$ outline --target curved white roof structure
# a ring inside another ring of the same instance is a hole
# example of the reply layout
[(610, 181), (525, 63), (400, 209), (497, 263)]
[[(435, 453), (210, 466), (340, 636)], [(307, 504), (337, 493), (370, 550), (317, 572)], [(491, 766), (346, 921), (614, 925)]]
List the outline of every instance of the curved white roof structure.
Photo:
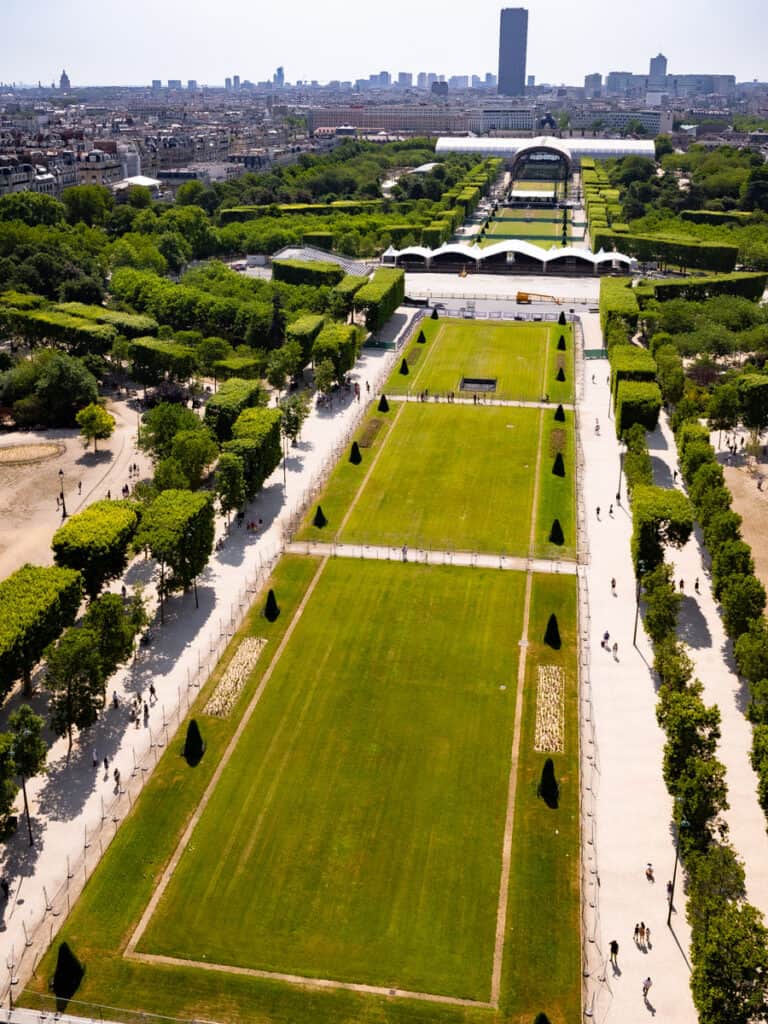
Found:
[(452, 153), (465, 153), (483, 156), (514, 157), (524, 150), (541, 148), (560, 151), (570, 159), (580, 161), (582, 157), (597, 159), (618, 158), (631, 155), (655, 159), (655, 146), (652, 140), (621, 139), (575, 138), (564, 139), (546, 136), (531, 138), (461, 137), (442, 137), (437, 140), (435, 151), (437, 155)]
[(398, 251), (391, 247), (382, 255), (382, 262), (392, 265), (403, 259), (407, 261), (411, 258), (422, 259), (429, 264), (442, 257), (456, 256), (459, 260), (473, 260), (481, 270), (483, 262), (490, 260), (498, 264), (500, 256), (517, 255), (539, 262), (543, 268), (564, 259), (581, 261), (592, 266), (594, 270), (605, 264), (619, 263), (628, 267), (632, 261), (629, 256), (616, 252), (606, 252), (602, 250), (595, 254), (584, 248), (554, 246), (548, 250), (523, 240), (504, 240), (484, 247), (459, 243), (447, 243), (433, 250), (420, 246), (411, 246)]

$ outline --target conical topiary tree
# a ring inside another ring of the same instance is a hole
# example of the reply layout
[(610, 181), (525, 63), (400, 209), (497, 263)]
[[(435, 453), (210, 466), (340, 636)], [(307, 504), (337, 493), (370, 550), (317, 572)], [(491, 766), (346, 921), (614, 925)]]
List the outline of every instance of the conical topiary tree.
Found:
[(561, 640), (556, 614), (552, 613), (549, 618), (544, 637), (544, 642), (553, 649), (558, 650), (561, 648)]
[(378, 411), (383, 412), (389, 412), (389, 405), (385, 394), (381, 394), (378, 404)]
[(351, 464), (358, 465), (362, 462), (362, 458), (359, 446), (357, 441), (353, 441), (351, 448), (349, 459)]
[(205, 745), (197, 722), (194, 718), (189, 721), (187, 729), (183, 751), (183, 755), (188, 764), (193, 767), (199, 763), (205, 751)]
[(431, 315), (431, 319), (434, 320), (438, 320), (439, 316), (438, 312), (436, 308), (435, 309), (434, 307)]
[(561, 325), (565, 325), (567, 321), (566, 322), (566, 317), (564, 311), (561, 311), (558, 320), (558, 324)]
[(549, 541), (554, 544), (560, 546), (564, 544), (564, 534), (559, 519), (555, 518), (552, 525), (549, 536)]
[(554, 766), (552, 758), (547, 758), (544, 763), (540, 782), (538, 788), (537, 793), (551, 809), (557, 809), (559, 802), (559, 786), (555, 775)]
[(322, 509), (321, 505), (318, 505), (313, 519), (313, 526), (323, 529), (327, 524), (327, 519)]
[(85, 973), (85, 969), (73, 952), (67, 942), (62, 942), (59, 946), (56, 965), (53, 977), (51, 981), (51, 987), (56, 997), (56, 1005), (57, 1011), (62, 1012), (66, 1009), (68, 1001), (75, 995), (81, 983)]
[(556, 376), (556, 380), (563, 383), (566, 379), (565, 373), (562, 365), (558, 370)]
[(562, 452), (557, 452), (554, 462), (552, 471), (553, 475), (556, 475), (560, 477), (565, 477), (565, 467)]
[(409, 369), (406, 357), (404, 357), (402, 360), (399, 371), (400, 375), (409, 375)]
[(563, 405), (559, 404), (555, 412), (554, 416), (554, 420), (558, 422), (565, 422), (565, 413)]
[(422, 329), (419, 333), (417, 340), (417, 343), (421, 344), (425, 344), (426, 342), (426, 337)]
[(566, 351), (566, 343), (564, 335), (560, 335), (557, 347), (558, 351)]
[(264, 612), (264, 617), (270, 622), (274, 622), (280, 614), (280, 609), (275, 596), (274, 590), (270, 587), (265, 605)]
[(546, 1014), (542, 1012), (537, 1014), (533, 1024), (551, 1024), (550, 1020)]

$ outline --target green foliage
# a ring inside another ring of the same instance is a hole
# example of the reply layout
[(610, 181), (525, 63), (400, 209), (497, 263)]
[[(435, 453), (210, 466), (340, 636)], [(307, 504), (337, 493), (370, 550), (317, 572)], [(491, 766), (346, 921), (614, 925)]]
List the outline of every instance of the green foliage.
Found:
[[(757, 617), (750, 621), (747, 629), (737, 639), (735, 643), (735, 653), (738, 669), (741, 675), (751, 684), (768, 678), (768, 624), (763, 618)], [(726, 550), (724, 545), (721, 550)]]
[(207, 400), (205, 414), (205, 425), (209, 428), (220, 443), (231, 439), (233, 426), (241, 412), (247, 408), (266, 405), (268, 396), (259, 382), (236, 378), (232, 378), (220, 385), (217, 393)]
[(611, 323), (616, 320), (622, 320), (629, 324), (631, 328), (636, 327), (639, 314), (639, 308), (637, 300), (631, 287), (631, 281), (625, 279), (608, 277), (602, 277), (600, 281), (600, 317), (603, 334), (605, 336)]
[[(299, 343), (303, 360), (302, 365), (306, 365), (311, 359), (314, 342), (324, 325), (325, 319), (322, 315), (312, 314), (307, 314), (298, 318), (288, 325), (286, 331), (286, 338), (288, 343)], [(342, 287), (343, 281), (336, 290)]]
[(193, 490), (200, 485), (205, 471), (216, 459), (218, 452), (218, 447), (207, 429), (196, 428), (191, 430), (181, 430), (174, 435), (171, 444), (171, 458), (176, 460)]
[[(661, 619), (659, 619), (659, 631), (662, 635), (662, 639), (658, 640), (655, 644), (654, 670), (667, 690), (672, 691), (685, 689), (693, 677), (694, 665), (686, 650), (685, 645), (677, 641), (675, 634), (664, 628)], [(663, 598), (663, 603), (672, 606), (671, 594), (667, 591)], [(666, 614), (670, 619), (674, 613), (674, 609), (670, 607)], [(657, 613), (663, 611), (660, 601), (657, 607)]]
[[(161, 402), (143, 415), (139, 443), (142, 450), (149, 453), (157, 460), (171, 456), (174, 436), (181, 431), (203, 430), (204, 426), (198, 416), (190, 409), (183, 405), (175, 403)], [(215, 396), (210, 401), (219, 396)]]
[(15, 421), (19, 427), (49, 426), (74, 427), (77, 411), (98, 400), (98, 382), (77, 358), (45, 348), (18, 363), (0, 378), (0, 400), (2, 404), (12, 406)]
[(247, 500), (252, 500), (267, 478), (279, 464), (282, 456), (281, 433), (282, 410), (273, 408), (269, 409), (251, 407), (242, 412), (233, 426), (233, 438), (223, 445), (223, 450), (240, 456), (243, 460)]
[(14, 737), (9, 733), (0, 733), (0, 833), (4, 837), (9, 834), (11, 823), (11, 817), (16, 796), (19, 788), (15, 780), (17, 772), (14, 756)]
[(336, 380), (336, 371), (333, 363), (330, 358), (325, 358), (315, 363), (314, 378), (316, 387), (319, 392), (323, 394), (330, 394)]
[(606, 228), (598, 228), (592, 234), (592, 243), (595, 250), (610, 251), (614, 249), (645, 262), (652, 261), (691, 269), (710, 270), (722, 273), (732, 272), (738, 259), (738, 250), (737, 246), (701, 241), (691, 238), (685, 240), (654, 235), (629, 234), (624, 232), (618, 233)]
[(656, 645), (675, 635), (682, 597), (675, 588), (671, 567), (662, 561), (643, 576), (643, 590), (645, 605), (644, 623), (647, 634)]
[(650, 432), (656, 429), (662, 402), (660, 387), (655, 383), (644, 381), (622, 380), (618, 386), (616, 404), (616, 431), (619, 438), (630, 428), (637, 423)]
[(192, 718), (188, 723), (183, 750), (183, 755), (189, 766), (194, 767), (198, 765), (202, 758), (205, 751), (205, 745), (196, 719)]
[(64, 189), (62, 197), (67, 219), (70, 224), (84, 223), (89, 226), (103, 224), (114, 203), (111, 191), (107, 188), (99, 185), (81, 185)]
[(683, 397), (685, 385), (685, 377), (682, 358), (673, 345), (662, 345), (656, 349), (655, 355), (657, 366), (657, 379), (664, 403), (674, 405)]
[(52, 546), (57, 565), (81, 572), (85, 589), (91, 600), (97, 595), (107, 581), (121, 575), (127, 563), (127, 551), (137, 525), (137, 516), (135, 510), (125, 502), (105, 500), (94, 503), (68, 519), (54, 534)]
[(405, 274), (403, 270), (379, 268), (374, 274), (373, 278), (356, 293), (354, 303), (356, 309), (364, 311), (368, 330), (374, 332), (380, 329), (388, 320), (404, 299), (405, 289)]
[(97, 440), (107, 440), (115, 430), (115, 418), (100, 405), (96, 403), (91, 403), (76, 413), (75, 420), (87, 445), (93, 439), (94, 453), (96, 449)]
[(768, 283), (768, 275), (764, 273), (754, 273), (734, 272), (734, 273), (701, 277), (688, 277), (679, 281), (655, 281), (651, 283), (654, 298), (660, 302), (665, 302), (679, 298), (688, 301), (700, 301), (718, 295), (727, 295), (742, 296), (753, 301), (759, 301)]
[(646, 430), (637, 422), (624, 433), (624, 438), (627, 448), (623, 462), (623, 470), (626, 478), (628, 492), (630, 496), (637, 485), (651, 485), (653, 481), (653, 470), (646, 439)]
[(270, 622), (275, 622), (281, 612), (273, 589), (271, 587), (268, 593), (264, 610), (264, 617)]
[(131, 343), (130, 350), (134, 376), (144, 384), (156, 384), (166, 378), (173, 380), (186, 380), (194, 373), (197, 362), (195, 350), (191, 347), (174, 342), (145, 337), (136, 339)]
[(636, 572), (640, 574), (639, 567), (642, 562), (644, 573), (652, 572), (663, 560), (663, 545), (680, 548), (688, 541), (693, 528), (693, 512), (689, 501), (681, 492), (653, 486), (638, 485), (634, 488), (632, 498), (633, 520), (632, 553)]
[(109, 677), (121, 663), (126, 662), (133, 652), (135, 636), (148, 622), (143, 600), (140, 594), (135, 595), (127, 604), (118, 594), (107, 593), (92, 601), (83, 620), (83, 629), (91, 632), (97, 641), (97, 650), (101, 663), (101, 667), (105, 677)]
[(334, 286), (339, 284), (344, 276), (344, 270), (336, 263), (328, 262), (292, 260), (275, 260), (272, 264), (273, 276), (274, 280), (296, 285), (305, 284), (316, 286)]
[(71, 627), (65, 631), (56, 645), (52, 645), (46, 649), (47, 671), (46, 682), (51, 694), (49, 705), (50, 727), (57, 736), (68, 736), (68, 759), (71, 750), (73, 739), (72, 729), (76, 727), (81, 731), (93, 726), (104, 706), (106, 674), (99, 651), (99, 637), (92, 629)]
[(217, 467), (215, 492), (219, 500), (222, 513), (229, 516), (231, 512), (242, 507), (245, 502), (245, 486), (244, 463), (242, 457), (230, 452), (223, 452), (219, 458)]
[(314, 341), (312, 353), (317, 375), (318, 364), (328, 360), (333, 364), (336, 382), (342, 384), (346, 373), (350, 371), (356, 362), (360, 348), (360, 338), (359, 329), (354, 325), (349, 325), (332, 322), (325, 325)]
[(676, 781), (683, 773), (686, 765), (691, 759), (706, 760), (714, 759), (720, 735), (720, 712), (717, 706), (706, 707), (701, 698), (699, 685), (682, 689), (665, 691), (657, 707), (657, 718), (667, 737), (664, 750), (663, 774), (668, 790), (674, 794)]
[(27, 564), (0, 582), (0, 691), (7, 692), (18, 678), (24, 678), (25, 690), (29, 688), (31, 670), (40, 659), (46, 647), (75, 619), (82, 595), (82, 584), (80, 574), (72, 569), (56, 567), (40, 567)]
[(736, 384), (739, 396), (741, 418), (744, 426), (757, 433), (765, 429), (768, 424), (768, 375), (753, 373), (746, 373), (737, 378)]
[(738, 389), (735, 384), (725, 383), (714, 389), (710, 395), (707, 413), (708, 425), (710, 430), (729, 431), (735, 427), (738, 421), (740, 405), (740, 399)]
[(736, 639), (748, 629), (751, 620), (760, 618), (765, 608), (766, 602), (766, 592), (762, 584), (753, 575), (733, 575), (722, 582), (720, 599), (725, 628), (731, 638)]
[(119, 334), (129, 338), (151, 335), (157, 333), (158, 323), (152, 317), (108, 309), (98, 305), (91, 305), (80, 302), (67, 302), (56, 305), (55, 310), (71, 316), (80, 318), (99, 324), (105, 324), (114, 328)]
[(622, 381), (639, 381), (652, 382), (656, 381), (657, 366), (656, 361), (647, 350), (631, 345), (622, 345), (613, 347), (610, 351), (609, 359), (611, 367), (612, 389), (615, 397)]

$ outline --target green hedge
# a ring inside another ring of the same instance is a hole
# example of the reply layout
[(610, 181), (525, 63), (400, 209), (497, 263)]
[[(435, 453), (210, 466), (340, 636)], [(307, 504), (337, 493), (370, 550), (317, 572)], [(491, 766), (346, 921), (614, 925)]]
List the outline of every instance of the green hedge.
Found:
[(631, 548), (636, 574), (640, 577), (640, 563), (644, 573), (650, 572), (663, 562), (663, 544), (669, 544), (675, 547), (682, 547), (689, 538), (693, 528), (693, 512), (689, 500), (681, 491), (654, 486), (638, 485), (633, 490), (632, 501), (633, 530)]
[(231, 378), (238, 378), (252, 380), (258, 379), (262, 374), (266, 362), (262, 354), (248, 356), (231, 356), (227, 358), (214, 361), (212, 367), (216, 380), (225, 381)]
[(97, 306), (74, 302), (60, 304), (54, 307), (57, 311), (97, 323), (111, 325), (118, 333), (130, 338), (152, 335), (156, 334), (159, 326), (156, 320), (151, 316), (121, 312)]
[(633, 345), (618, 345), (612, 347), (610, 353), (610, 361), (612, 381), (612, 389), (615, 401), (618, 388), (622, 381), (656, 381), (657, 365), (652, 355), (646, 350)]
[(312, 358), (315, 365), (328, 359), (333, 364), (337, 381), (341, 383), (346, 373), (355, 365), (360, 349), (361, 338), (359, 328), (352, 324), (343, 324), (336, 322), (331, 322), (325, 325), (314, 341), (312, 352)]
[(231, 439), (233, 427), (240, 414), (247, 408), (266, 405), (268, 396), (260, 383), (253, 380), (232, 378), (222, 383), (215, 395), (207, 400), (204, 420), (218, 441), (222, 443)]
[(715, 271), (726, 273), (733, 271), (738, 258), (738, 246), (700, 241), (695, 239), (677, 239), (660, 236), (619, 233), (601, 228), (591, 232), (594, 251), (603, 250), (607, 252), (615, 250), (643, 261), (654, 261), (664, 264), (672, 264), (680, 267)]
[(91, 598), (95, 598), (107, 580), (116, 578), (122, 574), (127, 563), (127, 551), (138, 522), (136, 510), (127, 502), (106, 500), (93, 503), (85, 509), (69, 518), (55, 533), (52, 542), (55, 560), (58, 565), (79, 571), (82, 575), (86, 590)]
[(277, 260), (272, 263), (273, 280), (295, 285), (328, 286), (337, 285), (344, 276), (344, 271), (337, 263), (329, 262), (293, 260)]
[(661, 281), (652, 283), (653, 297), (659, 301), (681, 298), (690, 301), (701, 301), (716, 295), (733, 295), (740, 296), (756, 301), (761, 299), (768, 283), (768, 274), (761, 273), (736, 272), (728, 275), (706, 277), (690, 278), (680, 281)]
[(33, 344), (43, 341), (56, 341), (68, 347), (74, 354), (97, 353), (107, 353), (118, 335), (114, 328), (106, 324), (96, 324), (80, 318), (52, 310), (24, 310), (10, 309), (5, 314), (9, 329), (24, 338), (28, 343)]
[(604, 277), (600, 281), (600, 298), (599, 302), (601, 327), (605, 337), (609, 326), (612, 321), (619, 319), (625, 320), (631, 328), (636, 328), (639, 315), (639, 306), (631, 285), (631, 279)]
[(617, 437), (621, 438), (626, 430), (638, 423), (650, 432), (656, 429), (662, 402), (661, 392), (658, 385), (654, 382), (623, 380), (618, 385), (615, 416)]
[(139, 380), (146, 383), (154, 383), (166, 375), (177, 380), (187, 379), (194, 373), (197, 363), (196, 353), (193, 348), (170, 341), (164, 341), (153, 338), (137, 338), (131, 344), (130, 352), (134, 372)]
[(264, 482), (279, 464), (282, 455), (281, 432), (282, 413), (280, 409), (272, 408), (247, 408), (238, 417), (233, 426), (233, 437), (222, 446), (223, 450), (237, 455), (243, 459), (246, 494), (249, 501), (254, 498)]
[(364, 286), (356, 293), (354, 303), (356, 308), (365, 312), (366, 325), (370, 332), (375, 332), (385, 324), (404, 299), (405, 289), (405, 272), (400, 269), (378, 269), (369, 283)]
[(682, 210), (678, 215), (681, 220), (688, 221), (692, 223), (719, 226), (731, 224), (744, 225), (755, 216), (752, 212), (744, 211), (730, 211)]
[[(287, 342), (299, 342), (305, 366), (310, 361), (314, 342), (324, 325), (326, 317), (316, 314), (307, 314), (298, 318), (288, 325), (286, 332)], [(335, 289), (336, 293), (349, 277), (345, 277)], [(356, 278), (355, 280), (366, 280)]]
[(304, 245), (311, 246), (325, 250), (330, 253), (333, 249), (335, 236), (332, 232), (320, 231), (307, 231), (302, 236), (302, 241)]

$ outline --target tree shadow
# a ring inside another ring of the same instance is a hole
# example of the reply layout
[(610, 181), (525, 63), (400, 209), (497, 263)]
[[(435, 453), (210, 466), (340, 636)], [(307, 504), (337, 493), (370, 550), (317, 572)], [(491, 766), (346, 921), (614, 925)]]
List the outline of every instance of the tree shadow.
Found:
[(657, 429), (647, 434), (647, 443), (650, 451), (669, 451), (669, 446), (663, 433), (658, 426)]
[(114, 453), (108, 449), (100, 449), (95, 452), (91, 449), (86, 449), (76, 461), (76, 463), (86, 468), (106, 465), (114, 460)]
[(712, 648), (712, 636), (706, 618), (702, 612), (698, 602), (691, 596), (685, 595), (681, 601), (678, 622), (678, 637), (693, 649)]
[(735, 658), (733, 641), (727, 637), (721, 647), (721, 657), (729, 672), (735, 677), (736, 683), (733, 692), (735, 705), (742, 714), (747, 715), (751, 700), (749, 683), (739, 674)]
[(667, 463), (661, 458), (657, 456), (652, 456), (651, 461), (654, 485), (666, 488), (671, 488), (674, 486), (673, 475)]

